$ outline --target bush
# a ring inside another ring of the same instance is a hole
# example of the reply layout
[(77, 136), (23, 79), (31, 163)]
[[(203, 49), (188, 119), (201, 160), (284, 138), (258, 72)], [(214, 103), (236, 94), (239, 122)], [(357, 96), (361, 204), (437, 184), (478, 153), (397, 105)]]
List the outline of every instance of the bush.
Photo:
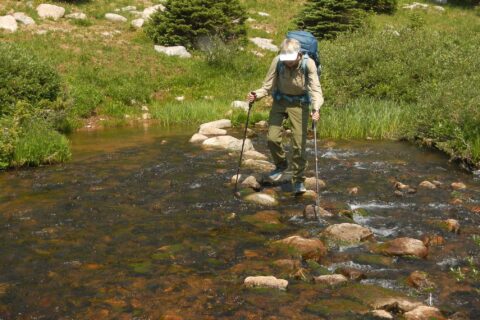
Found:
[(46, 62), (36, 57), (30, 52), (13, 45), (5, 43), (0, 43), (0, 115), (11, 113), (13, 108), (18, 101), (24, 101), (31, 104), (40, 104), (48, 109), (48, 102), (54, 102), (61, 97), (61, 81), (59, 76), (53, 68), (49, 66)]
[(334, 38), (341, 33), (354, 30), (358, 28), (362, 25), (365, 14), (362, 10), (358, 8), (358, 3), (354, 0), (308, 0), (304, 8), (300, 13), (295, 20), (298, 28), (312, 32), (317, 38), (326, 39)]
[(206, 36), (216, 36), (225, 41), (244, 38), (246, 34), (246, 29), (244, 23), (246, 19), (246, 13), (244, 9), (240, 4), (238, 0), (168, 0), (165, 4), (166, 9), (165, 12), (157, 11), (151, 18), (145, 28), (146, 34), (158, 44), (170, 46), (173, 45), (182, 45), (190, 48), (195, 47), (199, 38)]
[(364, 10), (368, 11), (372, 11), (376, 13), (392, 14), (396, 11), (397, 7), (397, 0), (359, 0), (358, 3), (359, 7)]

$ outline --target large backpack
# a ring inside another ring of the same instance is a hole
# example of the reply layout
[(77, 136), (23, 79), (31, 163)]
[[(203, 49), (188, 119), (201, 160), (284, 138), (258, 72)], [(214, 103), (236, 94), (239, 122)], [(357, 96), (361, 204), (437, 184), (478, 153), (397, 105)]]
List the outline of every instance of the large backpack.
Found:
[(286, 37), (291, 39), (295, 39), (299, 41), (301, 46), (301, 51), (304, 56), (306, 55), (314, 60), (317, 68), (318, 75), (320, 76), (321, 72), (321, 66), (320, 59), (318, 51), (318, 42), (314, 35), (307, 31), (289, 31)]

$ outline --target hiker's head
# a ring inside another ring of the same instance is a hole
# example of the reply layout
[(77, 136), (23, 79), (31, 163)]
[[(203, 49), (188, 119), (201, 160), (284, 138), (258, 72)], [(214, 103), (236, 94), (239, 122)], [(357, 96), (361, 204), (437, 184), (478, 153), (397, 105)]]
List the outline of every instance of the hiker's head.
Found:
[(301, 46), (299, 41), (295, 39), (291, 39), (287, 38), (282, 42), (279, 56), (280, 60), (281, 61), (288, 67), (292, 67), (296, 66), (299, 62), (301, 58), (301, 54), (300, 52)]

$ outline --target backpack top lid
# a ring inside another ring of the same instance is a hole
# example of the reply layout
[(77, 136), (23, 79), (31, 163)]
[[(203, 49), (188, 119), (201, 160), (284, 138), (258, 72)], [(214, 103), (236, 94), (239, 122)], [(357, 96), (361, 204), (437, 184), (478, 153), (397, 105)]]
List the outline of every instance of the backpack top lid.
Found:
[(287, 33), (286, 37), (290, 39), (295, 39), (299, 41), (301, 46), (301, 52), (305, 54), (306, 53), (311, 58), (315, 61), (317, 67), (320, 72), (320, 61), (318, 53), (318, 42), (314, 35), (307, 31), (303, 31), (299, 30), (297, 31), (291, 31)]

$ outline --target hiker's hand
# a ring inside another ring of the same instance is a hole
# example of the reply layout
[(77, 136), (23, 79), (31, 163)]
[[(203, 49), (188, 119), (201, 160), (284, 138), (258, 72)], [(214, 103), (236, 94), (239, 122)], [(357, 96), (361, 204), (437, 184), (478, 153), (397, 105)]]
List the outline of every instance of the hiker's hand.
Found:
[(320, 117), (320, 114), (318, 110), (314, 110), (313, 112), (312, 110), (311, 117), (312, 115), (312, 120), (317, 121), (319, 121)]
[(247, 96), (247, 100), (249, 103), (253, 103), (256, 99), (256, 94), (254, 92), (250, 92)]

